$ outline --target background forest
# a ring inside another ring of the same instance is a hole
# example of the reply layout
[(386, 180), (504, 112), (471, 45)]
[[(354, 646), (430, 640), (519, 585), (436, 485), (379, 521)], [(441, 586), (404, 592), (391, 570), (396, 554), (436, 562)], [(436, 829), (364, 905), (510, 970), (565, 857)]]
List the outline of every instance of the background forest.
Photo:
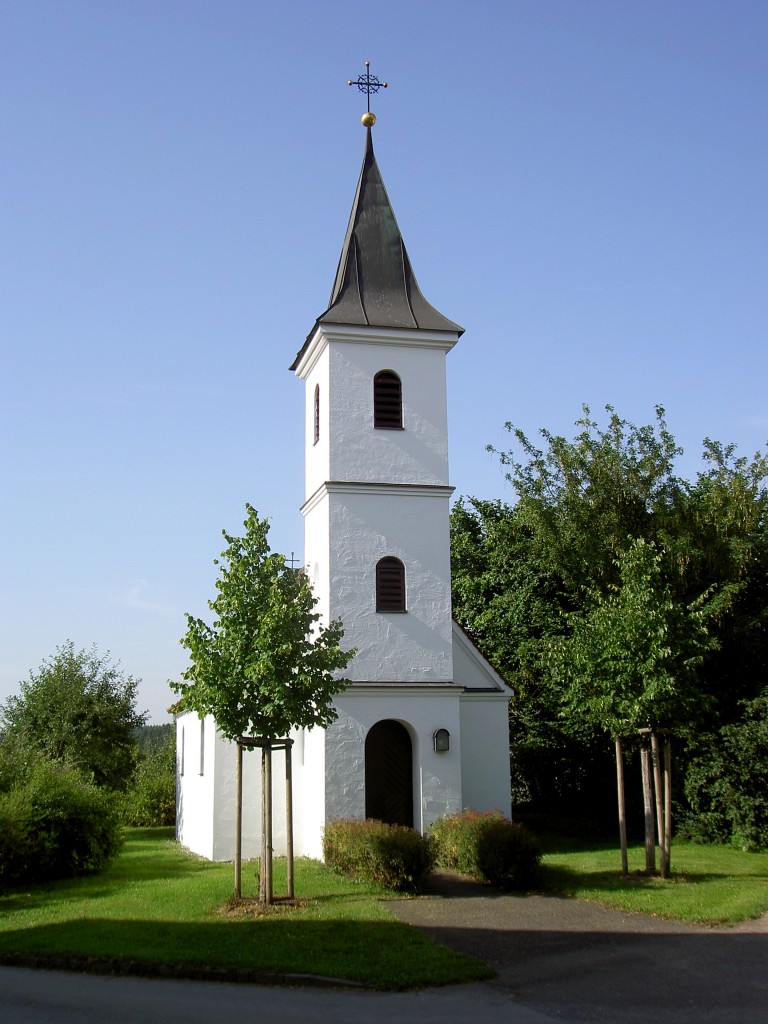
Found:
[(766, 539), (768, 463), (764, 454), (738, 458), (733, 447), (705, 439), (702, 470), (693, 482), (676, 476), (675, 463), (681, 453), (658, 407), (654, 423), (639, 427), (623, 419), (609, 406), (602, 426), (585, 406), (573, 440), (541, 430), (541, 448), (511, 424), (512, 449), (496, 452), (517, 495), (515, 504), (464, 498), (454, 506), (451, 522), (454, 615), (516, 691), (509, 710), (514, 807), (569, 817), (591, 824), (615, 819), (616, 791), (613, 738), (622, 738), (629, 763), (641, 728), (670, 728), (675, 752), (674, 793), (679, 834), (704, 841), (727, 841), (749, 850), (768, 846), (768, 676), (766, 669), (768, 610), (768, 545)]

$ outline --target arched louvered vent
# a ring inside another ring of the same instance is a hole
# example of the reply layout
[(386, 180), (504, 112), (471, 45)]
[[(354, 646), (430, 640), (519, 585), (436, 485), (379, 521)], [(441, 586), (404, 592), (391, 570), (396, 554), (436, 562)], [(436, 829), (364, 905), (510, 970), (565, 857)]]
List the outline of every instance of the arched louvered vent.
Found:
[(378, 562), (376, 568), (376, 608), (377, 612), (388, 611), (406, 611), (405, 576), (405, 569), (403, 563), (395, 557), (385, 557)]
[(391, 370), (384, 370), (377, 373), (374, 378), (374, 427), (380, 429), (402, 429), (402, 385), (399, 376)]

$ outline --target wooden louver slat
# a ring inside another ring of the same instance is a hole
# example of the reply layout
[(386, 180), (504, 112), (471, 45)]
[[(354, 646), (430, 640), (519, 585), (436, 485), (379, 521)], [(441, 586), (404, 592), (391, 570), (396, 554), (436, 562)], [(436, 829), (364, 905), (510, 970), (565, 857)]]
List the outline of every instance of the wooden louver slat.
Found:
[(392, 557), (385, 557), (378, 562), (376, 568), (376, 611), (405, 611), (406, 607), (405, 598), (405, 573), (403, 564), (399, 559)]
[(400, 378), (393, 371), (381, 371), (374, 376), (374, 427), (380, 429), (402, 429), (402, 386)]

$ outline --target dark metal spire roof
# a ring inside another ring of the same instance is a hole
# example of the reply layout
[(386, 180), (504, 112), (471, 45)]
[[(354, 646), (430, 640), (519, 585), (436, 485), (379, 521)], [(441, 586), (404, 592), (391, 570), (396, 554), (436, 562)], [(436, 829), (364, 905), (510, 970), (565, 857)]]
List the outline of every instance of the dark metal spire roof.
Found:
[[(368, 126), (364, 160), (328, 308), (318, 319), (317, 323), (360, 325), (389, 328), (420, 329), (463, 333), (463, 328), (444, 316), (427, 302), (418, 286), (374, 155), (371, 130)], [(304, 350), (303, 348), (291, 368), (295, 368)]]

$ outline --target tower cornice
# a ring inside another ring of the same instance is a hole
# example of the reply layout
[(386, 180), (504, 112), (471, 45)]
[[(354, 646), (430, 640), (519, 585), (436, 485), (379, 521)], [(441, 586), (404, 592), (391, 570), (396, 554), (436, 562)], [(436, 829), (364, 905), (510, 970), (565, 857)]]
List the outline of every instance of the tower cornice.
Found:
[(305, 517), (326, 496), (332, 494), (350, 495), (355, 494), (420, 497), (449, 499), (453, 493), (455, 488), (449, 485), (437, 485), (402, 483), (337, 481), (325, 481), (307, 498), (300, 510)]
[(415, 348), (438, 349), (448, 354), (458, 341), (460, 336), (459, 332), (437, 331), (420, 329), (367, 327), (360, 325), (331, 324), (318, 322), (294, 361), (291, 367), (299, 378), (304, 379), (311, 371), (321, 353), (328, 344), (337, 343), (369, 345), (383, 345)]

